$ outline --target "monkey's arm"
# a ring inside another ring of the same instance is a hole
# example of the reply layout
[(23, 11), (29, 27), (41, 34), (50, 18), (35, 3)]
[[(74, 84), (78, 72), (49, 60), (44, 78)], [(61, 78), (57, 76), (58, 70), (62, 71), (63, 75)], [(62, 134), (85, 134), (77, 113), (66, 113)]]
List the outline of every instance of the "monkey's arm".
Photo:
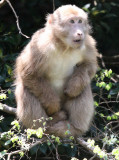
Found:
[(72, 75), (69, 79), (66, 85), (66, 87), (64, 91), (64, 93), (70, 97), (73, 97), (71, 98), (78, 96), (91, 81), (91, 80), (95, 74), (97, 69), (97, 64), (95, 63), (83, 63), (80, 65), (76, 66)]
[(37, 97), (46, 111), (46, 113), (50, 116), (55, 113), (59, 111), (60, 109), (60, 100), (56, 93), (55, 92), (50, 86), (50, 85), (47, 80), (48, 79), (42, 78), (44, 77), (39, 77), (39, 78), (35, 76), (32, 77), (34, 78), (28, 77), (23, 79), (24, 83), (24, 84), (30, 91), (32, 93)]
[[(16, 75), (17, 75), (16, 79), (16, 83), (19, 83), (19, 81), (22, 81), (23, 85), (28, 88), (31, 93), (37, 98), (38, 98), (41, 104), (44, 108), (49, 116), (59, 111), (60, 109), (60, 99), (51, 86), (46, 78), (45, 79), (44, 73), (46, 69), (47, 60), (45, 56), (37, 54), (38, 53), (39, 53), (38, 51), (33, 54), (32, 55), (31, 50), (27, 50), (30, 48), (26, 48), (22, 53), (17, 59), (16, 66)], [(28, 56), (27, 53), (30, 53)]]

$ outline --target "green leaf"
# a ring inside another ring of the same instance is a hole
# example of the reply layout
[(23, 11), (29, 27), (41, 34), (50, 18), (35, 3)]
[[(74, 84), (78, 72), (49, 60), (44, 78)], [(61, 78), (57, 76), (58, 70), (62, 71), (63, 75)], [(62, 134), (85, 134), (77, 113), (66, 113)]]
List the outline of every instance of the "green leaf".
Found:
[(104, 72), (106, 77), (108, 77), (108, 70), (105, 70)]
[(119, 112), (116, 112), (115, 115), (119, 116)]
[(107, 116), (107, 120), (111, 120), (111, 116)]
[(15, 136), (11, 138), (12, 143), (17, 142), (19, 138), (17, 137), (19, 136)]
[(102, 117), (105, 117), (103, 113), (100, 113), (101, 118)]
[(59, 137), (56, 137), (55, 140), (58, 144), (61, 144), (60, 139)]
[(0, 110), (3, 110), (3, 106), (0, 102)]
[(46, 124), (46, 122), (43, 122), (43, 126), (47, 125)]
[(20, 157), (22, 157), (24, 156), (24, 152), (22, 150), (20, 153), (19, 151)]
[(118, 119), (117, 114), (116, 116), (115, 114), (111, 116), (113, 120), (114, 118), (115, 120)]
[(11, 90), (9, 88), (8, 90), (8, 94), (11, 94)]
[(2, 158), (7, 152), (7, 150), (4, 150), (0, 152), (0, 158)]
[(43, 154), (46, 154), (48, 148), (47, 144), (44, 143), (39, 146), (40, 150)]
[(105, 87), (106, 85), (106, 83), (104, 82), (100, 82), (99, 85), (99, 87)]
[(9, 141), (6, 141), (4, 145), (6, 146), (10, 144), (11, 142), (11, 140), (7, 140)]
[(0, 93), (0, 99), (2, 100), (7, 98), (6, 94), (2, 93), (1, 95)]
[(110, 83), (106, 85), (105, 88), (105, 89), (109, 91), (111, 89), (112, 85), (112, 83)]
[(69, 137), (70, 140), (74, 140), (74, 137), (72, 136)]
[(41, 127), (36, 130), (36, 134), (38, 138), (42, 138), (43, 134), (43, 129)]
[(117, 148), (115, 149), (112, 150), (112, 155), (119, 155), (119, 148)]
[(102, 151), (101, 150), (97, 144), (94, 148), (93, 152), (95, 153), (99, 153), (98, 154)]
[(53, 139), (55, 139), (55, 136), (53, 135), (50, 137)]
[(47, 141), (47, 145), (50, 146), (51, 144), (51, 143), (48, 139)]
[(6, 65), (8, 73), (10, 76), (12, 74), (12, 70), (11, 66), (7, 65)]
[(65, 135), (69, 135), (70, 133), (70, 131), (68, 129), (65, 133)]
[(97, 101), (94, 101), (94, 104), (97, 108), (99, 105)]
[(109, 93), (108, 98), (111, 98), (111, 95)]

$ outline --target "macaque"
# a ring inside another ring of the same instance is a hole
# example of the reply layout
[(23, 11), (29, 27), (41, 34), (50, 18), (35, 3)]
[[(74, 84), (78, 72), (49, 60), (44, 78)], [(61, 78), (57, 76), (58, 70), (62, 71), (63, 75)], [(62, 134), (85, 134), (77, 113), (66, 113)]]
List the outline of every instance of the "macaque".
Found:
[[(47, 21), (44, 28), (39, 30), (32, 36), (31, 40), (23, 50), (16, 60), (15, 73), (16, 80), (15, 82), (16, 88), (15, 93), (17, 105), (17, 116), (20, 122), (22, 122), (23, 126), (27, 128), (37, 128), (42, 125), (38, 123), (33, 127), (33, 121), (41, 118), (42, 117), (46, 118), (53, 117), (53, 120), (47, 124), (47, 128), (46, 132), (50, 134), (54, 134), (61, 137), (66, 137), (70, 135), (76, 136), (80, 136), (88, 130), (94, 114), (94, 109), (93, 98), (90, 83), (96, 72), (97, 68), (97, 52), (96, 45), (95, 41), (90, 34), (91, 27), (88, 23), (88, 17), (86, 13), (81, 9), (74, 5), (64, 5), (55, 10), (53, 14), (49, 14), (46, 19)], [(69, 131), (69, 135), (65, 134), (68, 129)]]

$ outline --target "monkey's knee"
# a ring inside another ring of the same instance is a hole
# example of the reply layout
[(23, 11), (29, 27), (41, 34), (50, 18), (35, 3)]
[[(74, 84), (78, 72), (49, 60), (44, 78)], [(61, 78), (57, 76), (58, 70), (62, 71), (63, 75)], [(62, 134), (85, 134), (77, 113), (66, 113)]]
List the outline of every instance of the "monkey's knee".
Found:
[(65, 120), (66, 121), (59, 121), (59, 122), (54, 124), (53, 126), (49, 126), (47, 129), (46, 133), (51, 134), (55, 134), (53, 135), (58, 136), (62, 138), (66, 138), (72, 136), (76, 137), (78, 134), (78, 136), (82, 135), (82, 131), (80, 129), (76, 129), (69, 121)]
[[(16, 92), (17, 108), (17, 117), (22, 124), (27, 128), (37, 128), (41, 126), (42, 124), (41, 125), (38, 121), (35, 123), (32, 121), (40, 119), (42, 117), (44, 117), (44, 119), (48, 117), (45, 111), (42, 107), (39, 100), (32, 94), (30, 93), (28, 89), (22, 86), (21, 88), (21, 86), (17, 86)], [(20, 93), (19, 95), (18, 92)], [(19, 91), (17, 90), (19, 89)]]

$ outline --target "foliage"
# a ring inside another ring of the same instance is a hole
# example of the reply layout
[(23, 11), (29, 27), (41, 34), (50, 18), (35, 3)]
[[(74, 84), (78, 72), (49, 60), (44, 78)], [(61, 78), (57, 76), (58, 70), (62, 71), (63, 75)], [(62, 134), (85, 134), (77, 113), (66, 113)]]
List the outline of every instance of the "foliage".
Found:
[[(109, 65), (105, 67), (101, 68), (98, 72), (93, 80), (92, 84), (93, 94), (94, 92), (95, 117), (92, 125), (89, 132), (84, 136), (88, 143), (90, 147), (93, 147), (94, 154), (98, 155), (101, 159), (110, 159), (119, 160), (119, 114), (119, 83), (117, 78), (115, 78), (119, 72), (116, 68), (119, 66), (114, 66), (110, 69)], [(22, 131), (18, 122), (14, 116), (6, 114), (1, 111), (0, 114), (0, 157), (7, 157), (11, 152), (18, 151), (15, 159), (25, 159), (31, 156), (33, 160), (35, 157), (51, 157), (55, 159), (71, 159), (73, 160), (82, 159), (86, 160), (93, 156), (87, 151), (85, 152), (83, 148), (75, 142), (75, 138), (71, 136), (67, 143), (63, 141), (58, 137), (46, 135), (44, 133), (45, 128), (45, 124), (43, 121), (43, 127), (36, 130), (30, 129)], [(0, 8), (0, 79), (0, 102), (7, 104), (10, 106), (15, 107), (16, 105), (14, 99), (14, 87), (13, 83), (14, 79), (14, 72), (13, 74), (15, 59), (19, 53), (28, 42), (29, 40), (20, 35), (17, 28), (13, 13), (7, 4)], [(119, 51), (118, 39), (119, 35), (119, 23), (118, 19), (119, 15), (119, 1), (105, 0), (97, 0), (89, 1), (85, 0), (81, 1), (71, 0), (68, 3), (75, 4), (78, 6), (83, 8), (89, 15), (91, 22), (93, 30), (93, 35), (97, 41), (97, 45), (99, 52), (106, 56), (112, 56)], [(53, 9), (53, 1), (29, 0), (29, 2), (25, 0), (12, 2), (14, 7), (19, 16), (20, 22), (20, 26), (22, 30), (26, 35), (31, 36), (37, 29), (42, 27), (45, 22), (44, 18), (47, 13), (51, 13)], [(66, 0), (58, 0), (54, 2), (56, 8), (62, 5), (67, 4)], [(44, 136), (47, 137), (47, 140), (40, 143), (40, 141)], [(38, 142), (40, 144), (33, 145)], [(68, 134), (68, 131), (65, 133)]]

